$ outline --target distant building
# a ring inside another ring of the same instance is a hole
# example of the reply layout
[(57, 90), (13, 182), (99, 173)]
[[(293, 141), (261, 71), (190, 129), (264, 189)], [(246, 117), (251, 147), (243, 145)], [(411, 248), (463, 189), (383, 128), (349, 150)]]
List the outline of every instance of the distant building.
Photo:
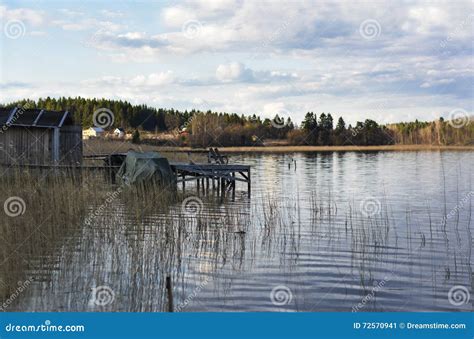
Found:
[(80, 164), (82, 161), (82, 127), (74, 124), (71, 115), (66, 111), (49, 111), (41, 109), (27, 109), (16, 107), (14, 108), (0, 108), (0, 163), (8, 165), (23, 164), (34, 164), (38, 165), (53, 164)]
[(120, 138), (126, 137), (125, 136), (125, 130), (122, 128), (116, 128), (114, 131), (114, 136)]
[(104, 134), (104, 129), (100, 127), (90, 127), (90, 128), (83, 131), (82, 133), (83, 139), (98, 138), (102, 137)]
[(184, 127), (180, 129), (179, 132), (180, 135), (185, 135), (183, 136), (189, 135), (189, 132), (187, 127)]

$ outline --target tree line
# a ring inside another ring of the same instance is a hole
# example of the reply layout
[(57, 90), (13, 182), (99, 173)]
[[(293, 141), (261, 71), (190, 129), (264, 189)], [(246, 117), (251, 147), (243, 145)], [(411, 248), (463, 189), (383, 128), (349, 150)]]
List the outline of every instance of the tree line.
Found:
[(381, 125), (370, 119), (347, 125), (341, 116), (336, 121), (330, 113), (320, 113), (319, 116), (313, 112), (307, 112), (299, 128), (290, 118), (280, 117), (277, 113), (273, 119), (263, 119), (255, 114), (248, 116), (232, 113), (192, 110), (181, 111), (173, 109), (154, 108), (146, 105), (133, 105), (126, 101), (118, 100), (63, 97), (57, 98), (46, 97), (35, 100), (23, 100), (4, 105), (3, 107), (25, 106), (50, 110), (68, 110), (72, 115), (75, 122), (86, 128), (93, 126), (93, 114), (96, 110), (106, 108), (113, 112), (113, 124), (110, 128), (121, 127), (127, 130), (155, 132), (187, 132), (176, 135), (174, 143), (200, 147), (215, 146), (238, 146), (261, 145), (265, 139), (281, 139), (292, 145), (378, 145), (401, 144), (426, 144), (441, 145), (460, 144), (464, 145), (473, 143), (474, 138), (473, 124), (469, 122), (461, 126), (454, 125), (441, 119), (431, 122), (407, 122), (385, 125)]

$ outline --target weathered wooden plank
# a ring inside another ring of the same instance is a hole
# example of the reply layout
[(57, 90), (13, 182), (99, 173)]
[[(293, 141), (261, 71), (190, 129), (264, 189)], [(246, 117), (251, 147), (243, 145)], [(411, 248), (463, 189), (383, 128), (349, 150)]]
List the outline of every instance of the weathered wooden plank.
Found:
[(197, 164), (175, 163), (170, 163), (171, 168), (174, 169), (193, 171), (200, 169), (201, 170), (227, 171), (246, 171), (250, 170), (250, 165), (230, 164), (225, 165), (205, 164)]

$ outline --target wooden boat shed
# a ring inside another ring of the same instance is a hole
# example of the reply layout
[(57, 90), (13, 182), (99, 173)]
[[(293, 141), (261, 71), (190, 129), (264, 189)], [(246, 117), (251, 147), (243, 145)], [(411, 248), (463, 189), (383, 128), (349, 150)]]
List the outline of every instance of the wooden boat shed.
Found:
[(74, 124), (71, 114), (67, 111), (49, 111), (41, 109), (27, 109), (17, 107), (13, 108), (0, 108), (0, 163), (4, 165), (20, 165), (24, 164), (43, 165), (78, 165), (82, 163), (82, 127)]

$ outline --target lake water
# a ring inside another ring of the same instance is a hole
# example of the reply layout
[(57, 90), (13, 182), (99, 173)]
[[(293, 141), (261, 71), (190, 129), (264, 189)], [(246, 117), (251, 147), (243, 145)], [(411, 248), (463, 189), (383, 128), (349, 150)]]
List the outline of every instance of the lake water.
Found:
[(32, 264), (31, 276), (36, 278), (11, 307), (14, 311), (167, 311), (165, 276), (171, 277), (174, 305), (176, 311), (421, 311), (472, 311), (473, 274), (472, 269), (472, 201), (474, 197), (474, 152), (422, 152), (384, 152), (358, 153), (354, 152), (232, 155), (231, 162), (252, 165), (252, 195), (248, 199), (245, 184), (238, 183), (235, 201), (197, 193), (193, 186), (186, 187), (186, 204), (179, 202), (163, 213), (153, 201), (145, 201), (145, 207), (139, 213), (129, 207), (125, 198), (118, 198), (89, 226), (85, 226), (69, 238), (49, 257)]

